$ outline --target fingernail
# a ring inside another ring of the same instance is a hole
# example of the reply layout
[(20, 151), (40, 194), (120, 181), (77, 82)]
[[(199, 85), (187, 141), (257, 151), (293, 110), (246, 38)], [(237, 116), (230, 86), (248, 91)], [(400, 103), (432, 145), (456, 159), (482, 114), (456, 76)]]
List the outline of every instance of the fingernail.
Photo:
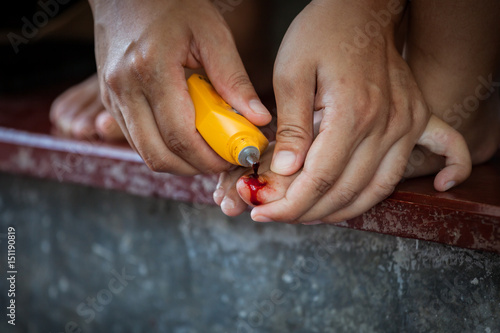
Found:
[(260, 215), (258, 216), (252, 217), (252, 219), (256, 222), (266, 223), (269, 222), (273, 222), (273, 220), (265, 216)]
[(263, 115), (268, 115), (269, 113), (266, 107), (262, 104), (260, 100), (254, 99), (249, 102), (249, 106), (255, 113)]
[(228, 197), (225, 197), (220, 206), (223, 211), (226, 211), (234, 209), (235, 205), (234, 201)]
[(453, 187), (456, 184), (455, 181), (449, 181), (449, 182), (445, 184), (445, 188), (444, 191), (446, 191)]
[(271, 170), (276, 173), (281, 174), (288, 174), (289, 172), (292, 168), (295, 163), (296, 157), (295, 153), (294, 153), (290, 151), (279, 151), (273, 159), (272, 161)]
[(224, 196), (224, 190), (221, 188), (219, 188), (215, 190), (213, 194), (213, 198), (216, 203)]

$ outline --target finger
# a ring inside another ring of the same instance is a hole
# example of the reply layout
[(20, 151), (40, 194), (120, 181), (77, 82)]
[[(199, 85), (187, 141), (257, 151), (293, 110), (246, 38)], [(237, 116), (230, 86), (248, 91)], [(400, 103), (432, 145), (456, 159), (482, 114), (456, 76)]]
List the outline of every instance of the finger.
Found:
[[(341, 127), (328, 127), (321, 132), (316, 138), (309, 151), (303, 169), (287, 190), (284, 198), (269, 204), (254, 208), (251, 215), (257, 221), (264, 221), (268, 220), (292, 222), (302, 216), (307, 211), (334, 185), (342, 173), (354, 150), (359, 144), (358, 139), (351, 135)], [(332, 142), (337, 143), (332, 146)]]
[(285, 196), (286, 191), (295, 178), (297, 177), (298, 173), (290, 176), (281, 176), (269, 170), (273, 151), (275, 146), (275, 142), (271, 142), (260, 160), (259, 177), (256, 179), (252, 169), (248, 169), (241, 175), (246, 174), (238, 179), (236, 186), (239, 195), (249, 206), (255, 206), (257, 202), (261, 204), (266, 204), (281, 199)]
[(214, 30), (210, 29), (206, 29), (202, 33), (203, 39), (203, 47), (200, 48), (201, 51), (200, 60), (211, 82), (223, 99), (251, 122), (258, 126), (262, 126), (270, 122), (272, 118), (270, 113), (262, 103), (255, 90), (245, 69), (237, 49), (233, 38), (228, 28), (222, 25), (220, 28)]
[(102, 90), (105, 84), (101, 82), (100, 84), (100, 88), (103, 104), (105, 105), (105, 109), (115, 120), (131, 148), (137, 153), (139, 154), (138, 150), (133, 141), (128, 130), (127, 126), (122, 113), (120, 109), (118, 101), (116, 99), (116, 95), (112, 93), (109, 89), (107, 90)]
[(402, 178), (405, 171), (408, 159), (411, 153), (411, 149), (407, 149), (414, 143), (408, 138), (404, 138), (394, 144), (383, 158), (372, 179), (369, 184), (351, 204), (326, 217), (321, 220), (328, 223), (335, 223), (356, 217), (364, 213), (383, 200), (392, 194), (396, 186)]
[(197, 169), (193, 167), (181, 158), (172, 153), (166, 146), (160, 133), (153, 113), (146, 98), (142, 93), (142, 89), (134, 89), (130, 96), (122, 94), (120, 101), (114, 92), (110, 92), (111, 100), (113, 103), (113, 112), (121, 116), (115, 117), (118, 121), (122, 130), (126, 129), (125, 135), (150, 169), (157, 172), (168, 172), (180, 175), (194, 175), (200, 173)]
[[(292, 68), (283, 68), (284, 65), (277, 64), (274, 73), (274, 85), (277, 107), (277, 122), (276, 145), (271, 166), (271, 170), (276, 173), (284, 176), (293, 174), (301, 168), (313, 139), (314, 131), (313, 126), (314, 96), (316, 88), (316, 76), (311, 67), (298, 65), (300, 69), (295, 70)], [(296, 76), (289, 73), (298, 73)]]
[(171, 65), (168, 78), (163, 76), (156, 79), (163, 84), (159, 85), (152, 82), (146, 83), (144, 93), (146, 97), (149, 107), (153, 112), (153, 122), (157, 127), (156, 131), (160, 134), (164, 147), (182, 159), (193, 168), (197, 169), (202, 173), (217, 173), (226, 170), (230, 167), (230, 163), (222, 159), (205, 141), (196, 129), (195, 120), (195, 112), (193, 103), (189, 94), (183, 68), (179, 66), (175, 66)]
[(472, 168), (471, 157), (467, 145), (463, 136), (446, 123), (437, 117), (433, 115), (430, 119), (424, 132), (419, 139), (418, 144), (423, 146), (430, 150), (431, 152), (445, 157), (445, 168), (440, 171), (436, 176), (434, 180), (434, 186), (437, 191), (446, 191), (452, 187), (461, 183), (467, 179), (471, 172)]
[(368, 185), (376, 172), (378, 167), (386, 153), (381, 147), (381, 143), (378, 138), (373, 140), (366, 140), (361, 143), (353, 154), (343, 172), (332, 188), (323, 196), (302, 216), (297, 221), (304, 222), (319, 220), (349, 205), (354, 202)]

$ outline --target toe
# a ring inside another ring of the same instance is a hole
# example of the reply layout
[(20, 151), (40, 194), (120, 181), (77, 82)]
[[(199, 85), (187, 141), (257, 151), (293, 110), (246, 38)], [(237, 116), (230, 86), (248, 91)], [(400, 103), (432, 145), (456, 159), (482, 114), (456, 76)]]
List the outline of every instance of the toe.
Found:
[(284, 197), (289, 186), (300, 172), (300, 171), (293, 175), (289, 176), (282, 176), (272, 172), (273, 171), (266, 171), (257, 178), (252, 175), (247, 175), (240, 178), (237, 183), (236, 187), (240, 196), (248, 205), (257, 206), (270, 203), (281, 199)]
[(229, 216), (235, 216), (239, 215), (244, 212), (247, 207), (247, 205), (239, 196), (236, 190), (233, 187), (226, 195), (222, 201), (220, 206), (223, 213)]
[(223, 213), (229, 216), (235, 216), (241, 214), (245, 210), (247, 206), (245, 202), (241, 199), (236, 190), (235, 185), (238, 178), (247, 170), (244, 168), (235, 168), (235, 169), (221, 173), (216, 189), (214, 193), (214, 201), (220, 206)]
[(78, 139), (92, 139), (97, 137), (97, 132), (95, 124), (96, 118), (102, 108), (100, 102), (96, 102), (79, 111), (80, 112), (76, 115), (71, 124), (71, 135)]
[(98, 115), (95, 120), (95, 126), (97, 134), (103, 139), (107, 141), (117, 141), (124, 140), (125, 137), (120, 127), (116, 121), (107, 110), (102, 110)]
[(94, 126), (86, 120), (89, 113), (94, 120), (96, 112), (95, 110), (99, 104), (101, 109), (103, 108), (100, 99), (97, 77), (94, 75), (81, 83), (68, 89), (58, 97), (54, 101), (51, 106), (50, 114), (50, 118), (53, 124), (64, 134), (76, 135), (78, 138), (81, 134), (86, 135), (93, 130), (88, 128)]

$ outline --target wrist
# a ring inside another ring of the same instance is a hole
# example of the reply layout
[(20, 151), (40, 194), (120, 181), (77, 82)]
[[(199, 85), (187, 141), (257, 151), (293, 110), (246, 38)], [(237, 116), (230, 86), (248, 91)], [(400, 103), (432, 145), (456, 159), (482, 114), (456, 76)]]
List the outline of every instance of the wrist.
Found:
[(316, 0), (312, 0), (311, 4), (322, 7), (322, 9), (328, 11), (330, 15), (334, 19), (345, 24), (345, 28), (350, 29), (357, 28), (369, 35), (393, 35), (397, 26), (401, 20), (405, 9), (406, 0)]

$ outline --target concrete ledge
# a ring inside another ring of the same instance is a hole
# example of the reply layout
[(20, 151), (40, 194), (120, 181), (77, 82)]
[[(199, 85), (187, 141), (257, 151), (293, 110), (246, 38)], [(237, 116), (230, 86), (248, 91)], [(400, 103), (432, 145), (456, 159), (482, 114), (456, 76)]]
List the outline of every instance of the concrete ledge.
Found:
[[(5, 318), (0, 321), (0, 331), (15, 333), (79, 332), (83, 333), (110, 332), (221, 333), (315, 332), (329, 333), (374, 332), (386, 333), (413, 332), (500, 332), (500, 258), (497, 254), (459, 248), (435, 243), (324, 225), (313, 227), (298, 225), (252, 223), (247, 213), (235, 218), (227, 218), (213, 205), (184, 203), (157, 198), (135, 196), (123, 192), (0, 173), (0, 231), (5, 233), (9, 225), (16, 228), (17, 264), (16, 296), (17, 318), (15, 328), (8, 325)], [(7, 283), (4, 270), (0, 274), (0, 307), (6, 311)], [(0, 267), (6, 267), (7, 256), (1, 250)], [(0, 236), (0, 243), (5, 250), (5, 235)]]

